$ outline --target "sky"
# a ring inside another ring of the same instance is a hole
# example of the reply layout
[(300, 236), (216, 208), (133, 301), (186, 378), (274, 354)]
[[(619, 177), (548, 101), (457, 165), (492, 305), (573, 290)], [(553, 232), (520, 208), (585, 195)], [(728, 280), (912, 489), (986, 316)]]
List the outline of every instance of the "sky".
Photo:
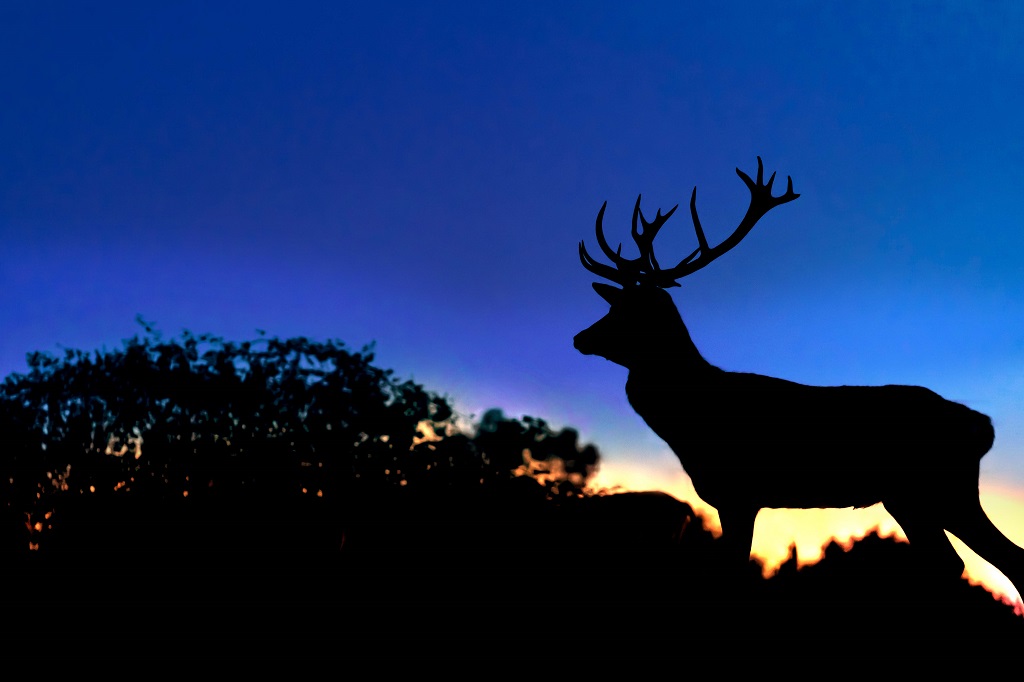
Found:
[[(576, 255), (580, 239), (596, 254), (594, 218), (605, 200), (605, 233), (630, 256), (629, 219), (638, 193), (647, 214), (684, 204), (657, 238), (662, 263), (679, 260), (697, 245), (685, 206), (694, 185), (708, 241), (715, 244), (734, 230), (750, 199), (734, 168), (791, 175), (800, 199), (769, 212), (739, 246), (671, 292), (695, 341), (713, 365), (815, 384), (920, 384), (993, 417), (997, 443), (982, 463), (983, 502), (1004, 533), (1024, 545), (1024, 207), (1024, 140), (1020, 125), (1024, 96), (1024, 5), (1012, 2), (733, 2), (494, 2), (88, 3), (9, 0), (0, 12), (0, 376), (24, 370), (28, 351), (112, 348), (139, 332), (138, 314), (170, 336), (188, 329), (243, 341), (262, 329), (270, 335), (341, 339), (354, 348), (373, 342), (378, 363), (450, 397), (466, 418), (492, 407), (576, 428), (602, 451), (601, 485), (664, 489), (694, 500), (678, 461), (625, 401), (623, 368), (573, 350), (572, 337), (608, 312)], [(767, 556), (805, 532), (799, 551), (814, 553), (817, 535), (896, 524), (876, 508), (840, 519), (820, 512), (762, 514), (755, 534)]]

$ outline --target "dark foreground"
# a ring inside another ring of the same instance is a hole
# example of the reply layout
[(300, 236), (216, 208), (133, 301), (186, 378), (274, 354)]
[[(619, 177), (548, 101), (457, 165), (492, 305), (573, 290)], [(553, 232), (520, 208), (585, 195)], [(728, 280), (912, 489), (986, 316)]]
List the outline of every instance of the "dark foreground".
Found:
[(909, 642), (993, 645), (1024, 641), (1024, 620), (981, 588), (927, 574), (909, 546), (870, 536), (847, 553), (833, 545), (822, 563), (797, 571), (792, 559), (775, 578), (763, 580), (755, 563), (739, 574), (721, 565), (715, 541), (689, 507), (663, 494), (647, 493), (585, 498), (562, 504), (497, 501), (487, 497), (447, 505), (408, 498), (352, 512), (344, 523), (327, 524), (273, 514), (251, 514), (212, 524), (184, 503), (172, 514), (137, 509), (116, 519), (82, 506), (74, 526), (38, 552), (8, 552), (3, 565), (7, 597), (3, 614), (6, 639), (147, 640), (169, 641), (280, 639), (413, 639), (510, 642), (541, 637), (689, 642), (762, 640), (793, 644), (904, 645)]

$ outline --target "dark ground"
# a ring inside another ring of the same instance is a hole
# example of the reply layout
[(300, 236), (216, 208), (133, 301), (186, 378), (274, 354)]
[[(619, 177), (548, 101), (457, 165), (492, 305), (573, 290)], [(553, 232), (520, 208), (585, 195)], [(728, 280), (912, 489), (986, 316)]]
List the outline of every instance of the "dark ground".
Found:
[(143, 640), (186, 641), (244, 639), (503, 641), (669, 640), (680, 643), (739, 641), (847, 645), (915, 642), (988, 645), (1024, 641), (1024, 620), (981, 588), (926, 574), (908, 545), (870, 535), (847, 553), (834, 544), (820, 563), (798, 571), (792, 558), (773, 579), (764, 580), (753, 562), (744, 573), (722, 565), (716, 543), (687, 505), (659, 493), (632, 493), (578, 499), (555, 505), (531, 499), (533, 482), (523, 478), (525, 495), (432, 503), (410, 497), (353, 513), (345, 523), (323, 524), (268, 513), (209, 524), (184, 502), (173, 514), (124, 509), (117, 519), (104, 517), (100, 510), (77, 509), (75, 526), (37, 552), (9, 552), (3, 563), (7, 594), (4, 634), (7, 639)]

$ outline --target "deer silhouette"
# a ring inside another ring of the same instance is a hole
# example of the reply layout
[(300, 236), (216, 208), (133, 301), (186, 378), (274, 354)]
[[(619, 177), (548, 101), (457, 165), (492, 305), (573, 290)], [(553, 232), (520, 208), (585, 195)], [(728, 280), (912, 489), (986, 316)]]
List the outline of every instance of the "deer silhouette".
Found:
[(880, 502), (899, 523), (928, 571), (962, 573), (964, 565), (943, 532), (947, 529), (1005, 574), (1021, 592), (1024, 587), (1024, 552), (993, 525), (980, 505), (978, 483), (980, 460), (993, 444), (994, 431), (989, 417), (922, 387), (897, 385), (818, 387), (755, 374), (725, 371), (707, 362), (698, 350), (666, 289), (733, 249), (769, 210), (798, 198), (790, 178), (784, 195), (772, 196), (774, 173), (765, 184), (759, 156), (756, 182), (737, 167), (736, 171), (751, 193), (750, 205), (736, 230), (718, 246), (709, 247), (696, 210), (696, 187), (691, 195), (690, 207), (698, 248), (673, 267), (661, 270), (653, 250), (653, 239), (678, 206), (648, 222), (641, 211), (639, 196), (633, 212), (632, 234), (640, 256), (629, 260), (608, 246), (601, 226), (607, 201), (596, 217), (597, 242), (613, 266), (595, 261), (580, 241), (579, 255), (585, 269), (621, 286), (593, 283), (594, 290), (612, 306), (608, 315), (575, 336), (574, 347), (584, 354), (601, 356), (630, 370), (625, 388), (631, 406), (675, 452), (699, 496), (718, 510), (723, 530), (722, 543), (735, 562), (748, 561), (755, 517), (761, 508), (865, 507)]

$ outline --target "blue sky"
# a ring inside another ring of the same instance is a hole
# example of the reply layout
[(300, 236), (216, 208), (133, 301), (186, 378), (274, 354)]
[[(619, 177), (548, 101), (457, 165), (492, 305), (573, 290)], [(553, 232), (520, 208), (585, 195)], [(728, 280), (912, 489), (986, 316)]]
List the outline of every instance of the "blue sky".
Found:
[[(1018, 3), (756, 3), (620, 2), (532, 3), (188, 3), (71, 3), (14, 1), (0, 8), (0, 306), (0, 374), (21, 370), (28, 351), (112, 347), (137, 332), (136, 313), (173, 335), (184, 328), (242, 339), (263, 328), (271, 335), (342, 339), (356, 347), (375, 340), (380, 363), (451, 396), (466, 415), (494, 406), (576, 427), (602, 449), (609, 471), (642, 471), (653, 482), (680, 475), (674, 457), (628, 408), (622, 368), (574, 352), (571, 337), (606, 312), (575, 252), (581, 238), (593, 247), (593, 220), (605, 200), (608, 239), (626, 242), (633, 201), (642, 191), (646, 213), (687, 201), (695, 184), (703, 223), (712, 244), (732, 232), (749, 199), (733, 168), (754, 172), (760, 154), (767, 170), (792, 176), (800, 199), (771, 212), (735, 250), (672, 292), (699, 348), (716, 365), (817, 384), (919, 383), (994, 417), (997, 445), (984, 461), (983, 484), (1024, 491), (1024, 209), (1019, 199), (1023, 184), (1024, 10)], [(658, 254), (664, 263), (690, 253), (696, 241), (684, 207), (659, 235)]]

